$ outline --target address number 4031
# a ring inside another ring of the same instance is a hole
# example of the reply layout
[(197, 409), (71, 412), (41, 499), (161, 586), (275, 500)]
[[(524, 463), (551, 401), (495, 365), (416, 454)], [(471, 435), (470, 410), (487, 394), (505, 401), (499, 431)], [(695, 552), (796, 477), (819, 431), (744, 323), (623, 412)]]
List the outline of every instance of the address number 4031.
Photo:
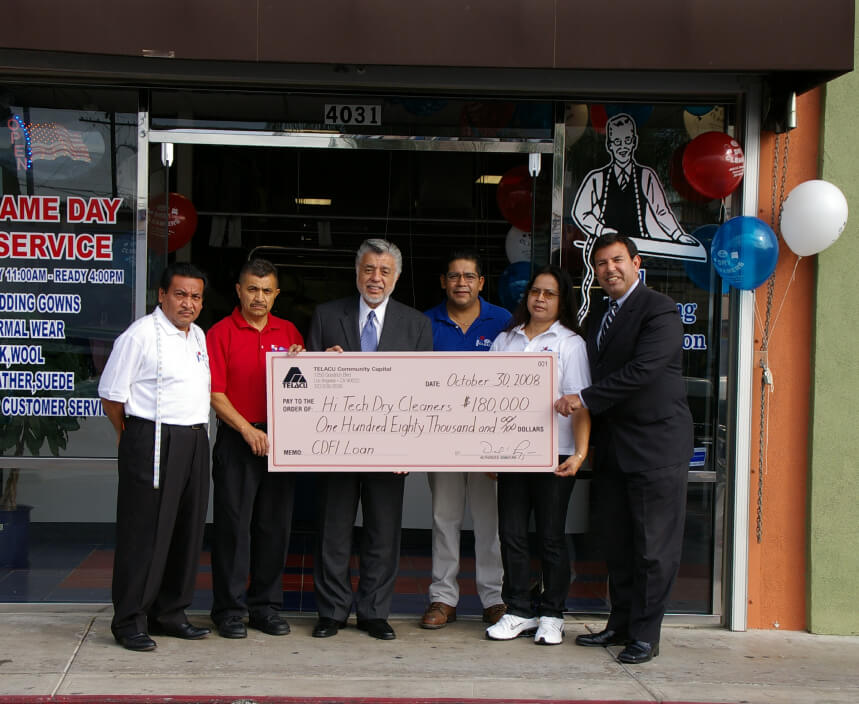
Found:
[(325, 104), (324, 124), (329, 125), (381, 125), (381, 105)]

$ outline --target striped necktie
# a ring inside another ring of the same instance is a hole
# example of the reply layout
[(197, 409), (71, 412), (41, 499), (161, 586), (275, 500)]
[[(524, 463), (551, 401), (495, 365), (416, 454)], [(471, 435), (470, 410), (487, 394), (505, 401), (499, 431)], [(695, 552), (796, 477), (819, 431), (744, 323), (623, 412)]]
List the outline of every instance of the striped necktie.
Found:
[(366, 322), (361, 333), (360, 342), (361, 340), (361, 352), (375, 352), (377, 349), (377, 334), (374, 322), (375, 318), (375, 313), (371, 310), (368, 314)]
[(615, 317), (619, 307), (617, 301), (611, 299), (608, 311), (603, 321), (598, 337), (597, 345), (598, 349), (601, 349), (607, 332)]

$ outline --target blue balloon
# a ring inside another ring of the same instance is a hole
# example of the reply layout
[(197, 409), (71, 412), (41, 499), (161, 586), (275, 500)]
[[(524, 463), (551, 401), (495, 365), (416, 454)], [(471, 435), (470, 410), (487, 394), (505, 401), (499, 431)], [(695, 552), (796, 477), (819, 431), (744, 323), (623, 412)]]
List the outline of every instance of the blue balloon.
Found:
[(718, 229), (711, 244), (711, 253), (713, 265), (722, 278), (730, 285), (743, 290), (753, 290), (765, 282), (772, 274), (777, 264), (779, 248), (775, 233), (766, 223), (756, 217), (746, 216), (737, 216), (729, 220)]
[(712, 105), (705, 105), (703, 106), (686, 106), (685, 110), (691, 114), (696, 116), (701, 117), (712, 111), (715, 107)]
[[(711, 290), (712, 275), (714, 271), (711, 260), (703, 262), (688, 260), (684, 261), (684, 268), (688, 277), (697, 287), (707, 291)], [(709, 252), (713, 238), (720, 225), (713, 224), (698, 227), (691, 234), (706, 247)]]
[(524, 295), (528, 283), (531, 275), (531, 261), (518, 261), (510, 264), (504, 271), (499, 278), (499, 298), (502, 306), (511, 311), (514, 310)]
[(635, 104), (605, 104), (606, 115), (610, 118), (622, 113), (628, 114), (633, 120), (638, 128), (643, 127), (648, 121), (654, 109), (653, 105)]

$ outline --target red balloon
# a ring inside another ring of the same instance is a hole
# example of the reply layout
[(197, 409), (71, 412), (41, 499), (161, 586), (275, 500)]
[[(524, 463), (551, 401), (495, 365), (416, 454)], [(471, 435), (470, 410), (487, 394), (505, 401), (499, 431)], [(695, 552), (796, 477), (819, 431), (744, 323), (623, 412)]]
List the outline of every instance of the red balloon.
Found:
[(497, 188), (496, 198), (500, 210), (504, 218), (511, 224), (525, 232), (530, 232), (532, 228), (531, 217), (532, 189), (532, 182), (527, 165), (521, 165), (511, 169), (504, 174)]
[(682, 160), (687, 145), (682, 145), (675, 150), (672, 156), (669, 170), (670, 180), (673, 188), (683, 199), (691, 202), (700, 203), (708, 202), (713, 199), (700, 193), (693, 188), (686, 179), (683, 172)]
[(719, 132), (705, 132), (694, 139), (686, 146), (682, 159), (682, 170), (687, 181), (698, 192), (712, 199), (723, 199), (736, 189), (743, 177), (744, 171), (744, 154), (738, 142), (729, 135)]
[[(198, 219), (196, 210), (192, 202), (181, 194), (175, 193), (170, 193), (166, 196), (162, 194), (150, 199), (148, 237), (149, 247), (160, 253), (176, 251), (187, 244), (192, 238), (196, 230)], [(167, 233), (167, 239), (165, 248), (165, 229)], [(169, 218), (168, 215), (168, 201), (169, 203)]]
[(591, 125), (598, 134), (604, 134), (605, 132), (608, 116), (605, 105), (599, 104), (592, 104), (590, 107), (590, 117)]

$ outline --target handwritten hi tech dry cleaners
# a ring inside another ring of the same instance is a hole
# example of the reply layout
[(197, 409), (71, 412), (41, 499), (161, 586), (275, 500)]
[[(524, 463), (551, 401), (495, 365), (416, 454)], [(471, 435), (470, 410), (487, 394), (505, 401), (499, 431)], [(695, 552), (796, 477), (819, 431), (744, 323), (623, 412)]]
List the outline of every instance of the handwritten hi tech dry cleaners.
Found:
[[(389, 414), (394, 410), (396, 404), (386, 402), (383, 396), (377, 394), (372, 399), (372, 405), (366, 394), (360, 396), (354, 395), (343, 395), (343, 406), (338, 405), (337, 396), (325, 396), (322, 405), (322, 412), (338, 412), (342, 410), (352, 412), (369, 412)], [(415, 401), (414, 396), (404, 395), (397, 400), (396, 409), (402, 412), (450, 412), (452, 408), (451, 404), (446, 402), (435, 402)]]

